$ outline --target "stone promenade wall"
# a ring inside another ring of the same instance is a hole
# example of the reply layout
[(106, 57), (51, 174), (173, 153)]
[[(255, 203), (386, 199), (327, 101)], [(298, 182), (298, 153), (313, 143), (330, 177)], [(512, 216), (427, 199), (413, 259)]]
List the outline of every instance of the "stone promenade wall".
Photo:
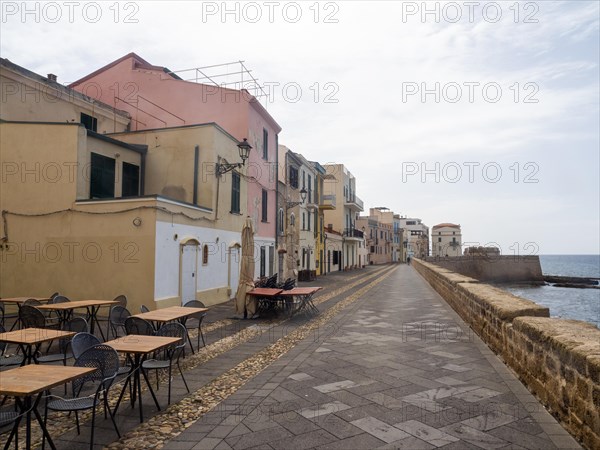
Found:
[(413, 266), (490, 347), (517, 373), (521, 380), (540, 400), (570, 433), (590, 449), (600, 449), (600, 330), (592, 324), (579, 321), (549, 318), (549, 309), (468, 277), (420, 260), (414, 260)]
[(428, 257), (426, 261), (444, 268), (481, 281), (498, 282), (535, 281), (543, 281), (543, 276), (540, 263), (538, 256), (480, 256), (470, 255), (472, 256), (448, 257)]

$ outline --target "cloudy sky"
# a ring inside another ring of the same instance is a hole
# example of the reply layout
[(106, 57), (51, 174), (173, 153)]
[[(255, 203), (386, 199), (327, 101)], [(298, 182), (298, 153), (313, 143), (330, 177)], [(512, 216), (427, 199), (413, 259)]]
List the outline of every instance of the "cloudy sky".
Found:
[(373, 1), (297, 2), (33, 2), (27, 3), (2, 1), (0, 55), (39, 74), (56, 73), (63, 84), (77, 79), (133, 50), (153, 64), (178, 70), (243, 60), (260, 83), (269, 83), (271, 96), (266, 107), (283, 128), (279, 142), (321, 163), (343, 162), (357, 178), (357, 193), (368, 207), (385, 206), (403, 215), (422, 218), (429, 227), (444, 221), (462, 224), (463, 241), (482, 244), (497, 243), (505, 254), (600, 254), (599, 67), (599, 3), (595, 1), (538, 2), (379, 2)]

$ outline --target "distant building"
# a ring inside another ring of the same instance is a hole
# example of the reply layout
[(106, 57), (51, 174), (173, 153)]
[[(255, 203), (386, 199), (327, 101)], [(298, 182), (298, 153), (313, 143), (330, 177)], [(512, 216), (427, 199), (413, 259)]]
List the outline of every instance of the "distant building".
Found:
[(429, 256), (429, 227), (422, 223), (421, 219), (415, 218), (400, 217), (399, 221), (399, 225), (403, 230), (403, 240), (402, 244), (405, 249), (403, 261), (406, 261), (406, 257), (416, 257), (421, 258)]
[(437, 257), (453, 257), (462, 255), (462, 237), (460, 225), (449, 223), (443, 223), (433, 226), (431, 234), (431, 244), (432, 256)]
[(390, 210), (386, 208), (370, 208), (369, 216), (361, 216), (357, 219), (356, 224), (357, 228), (364, 230), (368, 260), (368, 264), (385, 264), (398, 261), (398, 240), (399, 226), (394, 220), (394, 213)]
[[(336, 209), (324, 210), (325, 227), (342, 236), (341, 254), (336, 252), (335, 261), (339, 261), (339, 268), (344, 269), (349, 269), (361, 267), (365, 264), (359, 251), (364, 242), (364, 235), (362, 230), (356, 226), (356, 220), (359, 214), (364, 208), (363, 202), (356, 194), (356, 179), (343, 164), (327, 164), (323, 166), (331, 177), (324, 180), (324, 195), (329, 196), (335, 195), (337, 202)], [(339, 252), (335, 248), (331, 251)]]
[(464, 256), (500, 256), (500, 249), (497, 247), (485, 247), (479, 246), (477, 247), (469, 247), (464, 250)]

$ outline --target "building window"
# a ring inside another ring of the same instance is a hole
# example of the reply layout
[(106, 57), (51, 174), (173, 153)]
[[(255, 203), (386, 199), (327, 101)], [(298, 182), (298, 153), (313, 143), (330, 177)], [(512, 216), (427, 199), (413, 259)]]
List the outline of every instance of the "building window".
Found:
[(139, 195), (139, 167), (133, 164), (127, 163), (124, 162), (122, 166), (122, 197), (131, 197)]
[(266, 268), (266, 260), (265, 262), (266, 256), (266, 250), (265, 246), (261, 246), (260, 249), (260, 277), (264, 277), (266, 274), (265, 270)]
[(262, 222), (267, 222), (268, 220), (268, 191), (264, 189), (262, 191), (262, 219), (261, 217)]
[(90, 199), (109, 198), (114, 198), (115, 182), (115, 159), (94, 153), (91, 153)]
[(309, 210), (307, 213), (307, 230), (310, 231), (311, 229), (311, 213)]
[(438, 242), (442, 242), (442, 238), (440, 237), (438, 237)]
[(272, 276), (274, 273), (274, 246), (269, 246), (268, 257), (269, 255), (269, 276)]
[(202, 252), (202, 263), (203, 265), (207, 265), (208, 263), (208, 245), (205, 244), (203, 247)]
[(263, 159), (268, 160), (268, 132), (267, 130), (263, 128)]
[(289, 170), (290, 174), (289, 181), (291, 187), (295, 189), (299, 188), (298, 187), (298, 169), (294, 167), (290, 167)]
[(311, 175), (308, 175), (308, 179), (307, 198), (307, 203), (312, 203), (312, 179)]
[(80, 117), (80, 121), (82, 125), (84, 125), (85, 128), (94, 132), (97, 132), (97, 118), (94, 117), (81, 112)]
[(293, 212), (290, 217), (290, 226), (295, 226), (295, 215)]
[(240, 175), (236, 172), (232, 172), (232, 180), (231, 203), (231, 213), (240, 214)]
[(306, 226), (305, 215), (304, 211), (302, 214), (302, 230), (305, 230)]
[(280, 208), (278, 212), (278, 229), (279, 235), (283, 235), (284, 233), (284, 212), (283, 208)]

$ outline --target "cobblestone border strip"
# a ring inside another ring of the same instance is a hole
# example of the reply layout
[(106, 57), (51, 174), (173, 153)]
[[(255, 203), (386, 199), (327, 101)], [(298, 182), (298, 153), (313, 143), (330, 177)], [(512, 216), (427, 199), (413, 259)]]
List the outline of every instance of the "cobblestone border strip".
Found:
[(392, 274), (396, 267), (392, 267), (383, 273), (379, 272), (374, 280), (334, 306), (311, 321), (292, 331), (287, 335), (276, 342), (240, 363), (194, 393), (168, 408), (163, 414), (157, 415), (128, 433), (119, 440), (109, 445), (109, 449), (117, 450), (149, 448), (163, 448), (167, 441), (178, 435), (231, 395), (275, 361), (293, 348), (317, 328), (322, 327), (331, 320), (341, 311), (356, 301), (367, 292)]

